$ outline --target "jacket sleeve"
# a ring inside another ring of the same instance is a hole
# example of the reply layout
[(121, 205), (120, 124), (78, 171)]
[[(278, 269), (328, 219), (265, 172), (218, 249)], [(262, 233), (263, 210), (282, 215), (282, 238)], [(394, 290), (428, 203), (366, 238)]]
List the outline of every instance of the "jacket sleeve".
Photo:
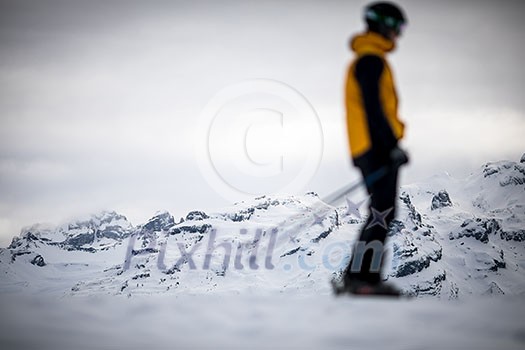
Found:
[(391, 150), (397, 145), (397, 141), (389, 124), (384, 113), (380, 97), (380, 78), (384, 68), (384, 63), (380, 57), (373, 55), (367, 55), (360, 58), (355, 67), (355, 76), (361, 91), (364, 107), (366, 113), (372, 148), (372, 152), (383, 159), (387, 159)]

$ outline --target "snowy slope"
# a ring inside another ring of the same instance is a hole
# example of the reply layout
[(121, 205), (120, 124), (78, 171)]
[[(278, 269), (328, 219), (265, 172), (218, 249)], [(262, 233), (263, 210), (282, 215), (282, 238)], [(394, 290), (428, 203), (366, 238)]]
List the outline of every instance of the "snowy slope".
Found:
[[(7, 248), (0, 250), (0, 294), (23, 293), (55, 296), (103, 294), (132, 296), (137, 295), (221, 292), (238, 293), (330, 294), (328, 280), (338, 275), (349, 259), (349, 251), (366, 217), (364, 205), (359, 216), (345, 207), (332, 207), (322, 202), (317, 195), (311, 193), (300, 197), (263, 197), (237, 204), (218, 213), (191, 212), (177, 221), (167, 212), (158, 213), (146, 223), (135, 227), (122, 215), (112, 212), (105, 212), (56, 227), (37, 225), (24, 229)], [(525, 159), (518, 163), (507, 161), (486, 164), (468, 178), (459, 180), (443, 174), (401, 189), (398, 204), (398, 217), (391, 229), (388, 250), (392, 261), (385, 276), (413, 295), (438, 297), (447, 299), (470, 295), (497, 294), (524, 295), (525, 288)]]
[(159, 294), (155, 296), (115, 297), (84, 297), (53, 299), (15, 296), (0, 298), (0, 305), (3, 315), (0, 319), (0, 346), (4, 349), (38, 349), (42, 350), (97, 349), (333, 349), (371, 350), (382, 349), (400, 350), (485, 349), (523, 349), (525, 342), (525, 328), (523, 324), (524, 305), (523, 298), (506, 296), (495, 298), (479, 297), (445, 301), (428, 298), (408, 301), (378, 299), (336, 298), (327, 295), (314, 296), (275, 295), (271, 297), (251, 294), (237, 295), (215, 293), (198, 295), (178, 294)]

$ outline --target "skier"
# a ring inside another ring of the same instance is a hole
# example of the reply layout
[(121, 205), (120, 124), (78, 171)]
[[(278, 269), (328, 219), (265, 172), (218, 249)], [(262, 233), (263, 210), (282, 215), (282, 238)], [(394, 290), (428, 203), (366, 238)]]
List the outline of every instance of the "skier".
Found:
[(352, 258), (343, 276), (343, 285), (339, 291), (362, 295), (370, 294), (389, 295), (400, 295), (400, 290), (381, 280), (383, 249), (389, 225), (395, 216), (395, 204), (397, 196), (398, 167), (408, 162), (408, 155), (397, 146), (404, 133), (404, 124), (399, 120), (397, 112), (398, 102), (391, 69), (386, 59), (386, 55), (393, 50), (407, 20), (401, 9), (395, 4), (388, 2), (375, 2), (366, 7), (364, 16), (367, 26), (367, 32), (354, 36), (351, 42), (351, 47), (356, 56), (349, 68), (346, 84), (346, 107), (350, 152), (355, 166), (359, 168), (366, 184), (367, 190), (371, 197), (369, 218), (361, 230), (359, 240), (353, 248)]

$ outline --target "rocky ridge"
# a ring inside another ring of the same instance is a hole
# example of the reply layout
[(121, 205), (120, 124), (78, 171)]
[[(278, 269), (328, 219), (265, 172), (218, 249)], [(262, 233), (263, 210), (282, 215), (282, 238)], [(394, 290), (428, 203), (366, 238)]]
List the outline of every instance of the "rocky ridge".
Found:
[[(323, 203), (315, 193), (297, 197), (260, 197), (248, 202), (239, 203), (218, 213), (191, 212), (177, 222), (169, 212), (159, 212), (144, 224), (134, 226), (122, 215), (115, 212), (104, 212), (56, 227), (36, 225), (23, 229), (7, 248), (0, 250), (0, 267), (6, 277), (0, 284), (0, 290), (16, 290), (16, 285), (24, 285), (26, 291), (38, 292), (48, 288), (59, 272), (64, 279), (61, 294), (84, 294), (103, 293), (131, 295), (138, 294), (182, 292), (209, 292), (214, 290), (300, 292), (329, 292), (328, 280), (339, 275), (349, 259), (349, 252), (366, 217), (350, 213), (345, 206), (333, 207)], [(472, 294), (525, 294), (525, 284), (522, 280), (525, 263), (525, 163), (505, 161), (486, 164), (465, 180), (455, 180), (444, 173), (425, 182), (404, 187), (400, 192), (397, 218), (390, 227), (385, 279), (390, 279), (413, 295), (449, 298)]]

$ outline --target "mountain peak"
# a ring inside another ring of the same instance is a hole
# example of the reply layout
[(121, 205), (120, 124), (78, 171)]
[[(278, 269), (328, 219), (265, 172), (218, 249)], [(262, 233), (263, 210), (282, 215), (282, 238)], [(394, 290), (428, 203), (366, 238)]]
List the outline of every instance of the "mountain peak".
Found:
[(165, 232), (169, 231), (169, 229), (175, 225), (174, 217), (167, 211), (158, 211), (153, 217), (149, 219), (147, 223), (143, 225), (141, 231), (156, 232), (164, 231)]

